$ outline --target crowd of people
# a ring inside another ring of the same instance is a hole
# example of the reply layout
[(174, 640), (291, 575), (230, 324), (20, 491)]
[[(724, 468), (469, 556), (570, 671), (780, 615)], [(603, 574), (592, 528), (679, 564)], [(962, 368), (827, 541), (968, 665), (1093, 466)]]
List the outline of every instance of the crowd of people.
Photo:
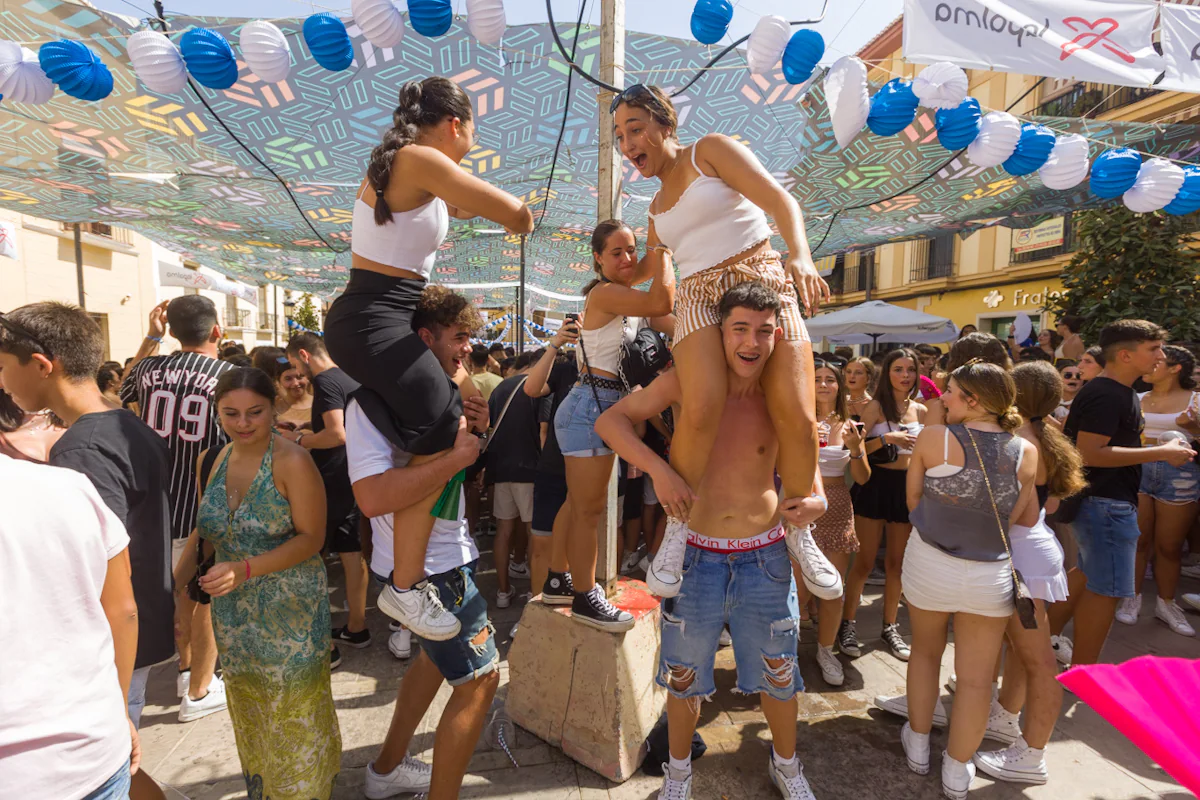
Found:
[[(620, 571), (641, 572), (661, 603), (657, 684), (666, 691), (669, 749), (660, 799), (692, 797), (691, 747), (703, 700), (713, 696), (716, 649), (732, 645), (739, 692), (758, 695), (772, 738), (766, 774), (786, 799), (812, 799), (797, 742), (800, 625), (816, 619), (816, 663), (827, 685), (842, 686), (849, 662), (875, 646), (856, 629), (866, 585), (883, 585), (880, 648), (908, 664), (907, 693), (875, 704), (908, 719), (899, 735), (910, 770), (929, 773), (931, 727), (950, 728), (940, 767), (945, 796), (965, 798), (977, 769), (999, 780), (1045, 783), (1045, 750), (1063, 703), (1058, 666), (1097, 663), (1113, 621), (1136, 625), (1151, 564), (1157, 617), (1179, 635), (1195, 635), (1179, 602), (1200, 612), (1200, 596), (1178, 594), (1185, 547), (1199, 555), (1200, 468), (1191, 442), (1200, 435), (1196, 356), (1152, 322), (1125, 319), (1106, 326), (1090, 348), (1073, 316), (1024, 345), (965, 327), (946, 352), (927, 343), (857, 357), (848, 347), (814, 356), (802, 317), (829, 295), (810, 258), (799, 208), (745, 148), (718, 134), (681, 146), (672, 101), (655, 86), (634, 85), (612, 102), (619, 149), (642, 175), (660, 179), (644, 243), (618, 219), (597, 223), (591, 243), (595, 275), (581, 305), (539, 351), (520, 353), (476, 341), (483, 320), (467, 298), (427, 281), (452, 217), (482, 216), (521, 234), (534, 226), (529, 207), (457, 166), (475, 141), (470, 101), (451, 80), (432, 78), (404, 85), (392, 127), (373, 153), (353, 210), (353, 269), (320, 334), (297, 333), (281, 349), (225, 343), (213, 302), (192, 294), (156, 306), (140, 349), (127, 363), (102, 362), (102, 332), (82, 308), (42, 301), (0, 315), (0, 471), (6, 499), (0, 521), (0, 591), (12, 605), (36, 596), (46, 601), (4, 622), (14, 641), (39, 641), (38, 655), (5, 672), (10, 704), (0, 722), (0, 783), (22, 795), (93, 799), (164, 797), (140, 763), (138, 730), (150, 668), (176, 659), (181, 723), (228, 709), (250, 797), (329, 798), (341, 764), (341, 738), (329, 680), (345, 648), (370, 648), (369, 596), (390, 618), (389, 652), (408, 660), (386, 738), (365, 771), (369, 799), (420, 791), (435, 799), (456, 797), (501, 678), (489, 602), (476, 583), (484, 497), (494, 524), (495, 608), (509, 608), (525, 580), (543, 604), (569, 606), (574, 621), (616, 635), (635, 625), (597, 580), (598, 531), (614, 470), (619, 471)], [(453, 689), (436, 727), (432, 765), (408, 755), (413, 736), (444, 681)], [(348, 615), (333, 627), (323, 552), (343, 566)], [(953, 719), (941, 704), (938, 676), (952, 619), (955, 636)], [(786, 263), (770, 246), (769, 215), (790, 250)], [(901, 633), (900, 605), (906, 606), (912, 641)], [(980, 752), (985, 737), (1007, 747)]]

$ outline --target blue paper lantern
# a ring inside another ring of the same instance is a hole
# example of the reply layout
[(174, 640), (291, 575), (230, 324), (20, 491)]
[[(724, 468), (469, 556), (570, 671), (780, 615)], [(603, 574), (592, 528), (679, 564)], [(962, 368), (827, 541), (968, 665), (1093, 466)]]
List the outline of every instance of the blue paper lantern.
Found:
[(453, 21), (453, 9), (450, 0), (409, 0), (408, 4), (409, 12), (409, 19), (414, 29), (423, 36), (430, 37), (435, 37), (443, 35), (449, 30)]
[(40, 66), (50, 80), (68, 95), (85, 101), (98, 101), (108, 96), (113, 90), (113, 77), (109, 70), (92, 50), (80, 42), (68, 40), (60, 40), (43, 44), (39, 50), (38, 57)]
[(1033, 123), (1026, 123), (1022, 126), (1020, 136), (1016, 148), (1011, 156), (1003, 162), (1003, 167), (1010, 175), (1021, 176), (1032, 173), (1045, 164), (1056, 141), (1054, 133), (1044, 125)]
[(935, 122), (939, 143), (947, 150), (956, 151), (965, 148), (975, 140), (980, 130), (982, 114), (979, 101), (969, 96), (956, 108), (936, 111)]
[(1183, 168), (1185, 175), (1184, 182), (1172, 201), (1162, 209), (1167, 213), (1178, 216), (1186, 215), (1200, 210), (1200, 166), (1188, 166)]
[(732, 3), (728, 0), (698, 0), (692, 14), (690, 24), (692, 34), (699, 42), (710, 45), (719, 42), (725, 35), (732, 20), (734, 11)]
[(918, 99), (912, 89), (912, 81), (896, 78), (885, 84), (872, 98), (867, 124), (872, 132), (880, 136), (891, 136), (897, 134), (909, 126), (914, 121), (918, 105)]
[(238, 69), (235, 55), (229, 42), (219, 33), (213, 30), (204, 28), (193, 28), (185, 33), (180, 40), (179, 47), (189, 73), (202, 85), (215, 90), (223, 90), (231, 87), (238, 81)]
[(330, 71), (341, 71), (349, 67), (354, 58), (353, 44), (342, 21), (332, 13), (322, 12), (308, 17), (303, 24), (303, 34), (305, 42), (316, 61), (324, 68)]
[(809, 78), (824, 54), (825, 42), (821, 34), (811, 29), (801, 29), (792, 35), (784, 51), (782, 58), (782, 68), (785, 79), (791, 84), (801, 84)]
[(1142, 162), (1140, 154), (1134, 150), (1127, 148), (1118, 148), (1103, 152), (1094, 160), (1090, 175), (1090, 184), (1092, 192), (1100, 198), (1111, 199), (1122, 195), (1132, 187), (1136, 181)]

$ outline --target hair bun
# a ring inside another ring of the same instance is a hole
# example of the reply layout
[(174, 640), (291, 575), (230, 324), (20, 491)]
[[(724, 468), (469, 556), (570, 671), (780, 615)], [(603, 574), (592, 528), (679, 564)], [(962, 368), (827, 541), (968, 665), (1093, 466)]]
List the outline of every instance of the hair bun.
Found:
[(998, 422), (1003, 429), (1010, 432), (1015, 430), (1023, 424), (1023, 420), (1016, 406), (1009, 406), (1003, 413), (998, 416)]
[(420, 106), (422, 99), (422, 86), (420, 82), (416, 81), (409, 81), (402, 85), (399, 92), (398, 101), (398, 105), (403, 107)]

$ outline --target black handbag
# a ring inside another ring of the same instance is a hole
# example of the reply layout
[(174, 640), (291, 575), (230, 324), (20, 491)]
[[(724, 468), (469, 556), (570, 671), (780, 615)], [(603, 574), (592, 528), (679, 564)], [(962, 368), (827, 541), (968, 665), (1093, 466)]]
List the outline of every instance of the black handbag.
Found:
[[(669, 346), (665, 335), (649, 327), (641, 327), (631, 341), (625, 342), (622, 346), (620, 362), (620, 375), (627, 388), (631, 388), (635, 385), (645, 388), (658, 376), (659, 372), (670, 364), (671, 358)], [(625, 318), (622, 325), (628, 322)]]
[[(869, 464), (874, 465), (881, 465), (895, 463), (899, 457), (899, 448), (894, 444), (884, 441), (882, 436), (879, 437), (881, 445), (879, 449), (873, 452), (867, 454)], [(891, 431), (891, 423), (888, 422), (889, 434)]]

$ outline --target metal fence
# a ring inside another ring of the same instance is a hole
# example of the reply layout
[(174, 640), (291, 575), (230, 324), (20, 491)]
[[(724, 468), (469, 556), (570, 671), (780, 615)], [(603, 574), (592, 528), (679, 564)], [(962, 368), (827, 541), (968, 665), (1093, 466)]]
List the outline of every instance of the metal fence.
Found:
[(922, 240), (911, 243), (909, 250), (909, 282), (916, 282), (951, 276), (953, 272), (955, 234), (946, 234), (935, 238)]
[(1096, 117), (1114, 109), (1132, 104), (1158, 93), (1155, 89), (1132, 87), (1121, 87), (1105, 84), (1081, 82), (1063, 94), (1046, 101), (1035, 109), (1034, 114), (1040, 116), (1075, 117)]
[(271, 331), (275, 330), (277, 314), (260, 312), (257, 316), (258, 321), (257, 330)]

